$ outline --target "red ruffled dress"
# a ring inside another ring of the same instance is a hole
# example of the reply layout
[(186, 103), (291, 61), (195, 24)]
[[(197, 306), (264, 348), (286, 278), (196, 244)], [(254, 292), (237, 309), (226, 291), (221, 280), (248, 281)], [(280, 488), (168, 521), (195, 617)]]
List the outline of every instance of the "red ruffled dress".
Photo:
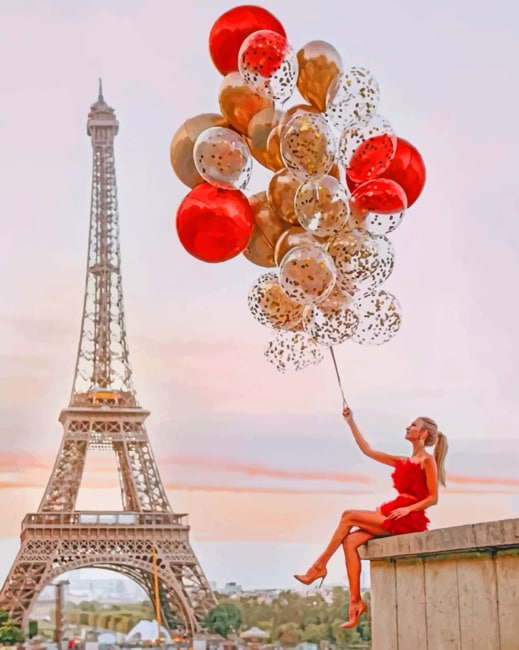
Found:
[[(398, 460), (392, 474), (393, 486), (400, 494), (393, 500), (380, 505), (380, 513), (387, 517), (394, 509), (411, 505), (426, 498), (429, 494), (426, 482), (425, 472), (418, 463), (412, 462), (409, 458), (405, 460)], [(424, 510), (413, 511), (404, 517), (397, 519), (386, 519), (381, 525), (393, 535), (425, 531), (429, 522)]]

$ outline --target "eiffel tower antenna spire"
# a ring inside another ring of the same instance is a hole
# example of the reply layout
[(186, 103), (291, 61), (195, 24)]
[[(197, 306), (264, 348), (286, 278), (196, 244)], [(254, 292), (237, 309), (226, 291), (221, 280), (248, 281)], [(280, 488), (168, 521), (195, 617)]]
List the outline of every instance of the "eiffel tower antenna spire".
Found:
[[(25, 627), (38, 594), (64, 572), (83, 567), (102, 567), (118, 571), (133, 579), (146, 590), (151, 600), (161, 607), (162, 620), (170, 629), (178, 628), (195, 633), (216, 599), (190, 545), (187, 516), (173, 511), (162, 483), (144, 422), (150, 413), (138, 406), (130, 368), (123, 301), (114, 145), (119, 126), (114, 110), (105, 103), (100, 82), (98, 99), (89, 110), (86, 132), (91, 139), (93, 156), (91, 200), (86, 278), (80, 338), (69, 405), (60, 412), (59, 420), (63, 426), (63, 436), (54, 467), (37, 512), (27, 514), (22, 522), (21, 547), (0, 593), (0, 606)], [(122, 508), (117, 511), (86, 512), (77, 509), (76, 503), (84, 472), (86, 456), (101, 449), (114, 453), (117, 462)]]
[(87, 133), (91, 139), (93, 154), (93, 171), (90, 216), (90, 231), (81, 333), (71, 398), (71, 406), (83, 403), (86, 395), (99, 389), (118, 391), (119, 398), (125, 397), (136, 406), (127, 341), (122, 287), (118, 205), (114, 152), (114, 140), (120, 128), (114, 110), (106, 104), (103, 97), (101, 80), (99, 80), (99, 100), (91, 107), (87, 122)]
[(98, 98), (98, 102), (104, 102), (103, 94), (102, 89), (102, 78), (99, 78), (99, 85)]

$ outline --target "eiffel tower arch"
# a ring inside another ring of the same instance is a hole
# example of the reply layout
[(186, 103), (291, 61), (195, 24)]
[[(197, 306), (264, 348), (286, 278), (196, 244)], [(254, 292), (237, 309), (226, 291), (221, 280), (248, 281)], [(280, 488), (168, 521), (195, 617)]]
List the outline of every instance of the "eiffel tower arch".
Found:
[[(81, 330), (70, 402), (58, 417), (63, 429), (62, 440), (50, 478), (37, 512), (27, 514), (22, 521), (20, 548), (0, 593), (0, 605), (25, 629), (32, 606), (42, 589), (64, 572), (84, 567), (93, 567), (114, 570), (131, 578), (143, 587), (153, 601), (159, 600), (161, 619), (168, 629), (181, 628), (190, 633), (197, 632), (204, 616), (216, 602), (206, 577), (190, 545), (187, 515), (174, 512), (163, 486), (144, 423), (149, 413), (138, 404), (129, 359), (123, 302), (114, 146), (118, 123), (113, 109), (105, 103), (100, 82), (98, 100), (91, 106), (86, 128), (93, 147), (93, 168), (87, 270)], [(75, 508), (88, 452), (96, 449), (111, 450), (116, 458), (122, 505), (121, 511), (82, 511)]]

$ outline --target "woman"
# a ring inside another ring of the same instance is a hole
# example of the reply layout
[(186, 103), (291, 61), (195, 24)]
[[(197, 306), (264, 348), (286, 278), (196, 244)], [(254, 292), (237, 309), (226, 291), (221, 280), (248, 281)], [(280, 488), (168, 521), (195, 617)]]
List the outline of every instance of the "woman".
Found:
[[(367, 609), (367, 604), (361, 599), (360, 588), (361, 562), (357, 548), (373, 537), (424, 531), (429, 521), (425, 513), (426, 508), (438, 502), (438, 484), (445, 485), (444, 461), (448, 446), (445, 436), (439, 432), (436, 423), (430, 418), (420, 417), (407, 427), (405, 437), (413, 446), (411, 458), (396, 456), (373, 450), (362, 435), (353, 418), (352, 410), (345, 408), (343, 414), (361, 451), (370, 458), (396, 468), (392, 474), (394, 487), (399, 493), (395, 499), (382, 505), (375, 511), (349, 510), (344, 512), (338, 526), (326, 548), (306, 574), (293, 576), (307, 586), (321, 577), (321, 585), (327, 573), (326, 565), (339, 546), (343, 545), (350, 593), (349, 620), (339, 627), (344, 628), (356, 627), (362, 615)], [(433, 456), (424, 449), (434, 445)]]

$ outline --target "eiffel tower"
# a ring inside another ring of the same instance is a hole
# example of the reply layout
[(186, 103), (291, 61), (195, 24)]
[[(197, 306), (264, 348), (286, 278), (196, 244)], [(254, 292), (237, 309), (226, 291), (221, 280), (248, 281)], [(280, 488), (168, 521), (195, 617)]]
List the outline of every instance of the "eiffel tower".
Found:
[[(142, 586), (156, 605), (158, 615), (166, 627), (192, 634), (198, 630), (204, 616), (215, 603), (214, 595), (190, 545), (187, 515), (173, 512), (162, 483), (144, 424), (149, 412), (139, 406), (133, 386), (125, 325), (120, 258), (119, 224), (113, 140), (118, 132), (118, 123), (113, 109), (105, 103), (100, 80), (98, 101), (91, 106), (86, 127), (93, 149), (93, 168), (87, 273), (81, 331), (73, 385), (68, 407), (62, 410), (59, 418), (64, 430), (60, 448), (46, 489), (37, 512), (27, 514), (22, 523), (20, 549), (0, 593), (0, 605), (26, 630), (31, 609), (41, 590), (65, 572), (84, 567), (104, 568), (124, 574)], [(116, 457), (122, 504), (121, 511), (82, 511), (76, 509), (77, 496), (83, 477), (87, 452), (98, 449), (111, 450)]]

